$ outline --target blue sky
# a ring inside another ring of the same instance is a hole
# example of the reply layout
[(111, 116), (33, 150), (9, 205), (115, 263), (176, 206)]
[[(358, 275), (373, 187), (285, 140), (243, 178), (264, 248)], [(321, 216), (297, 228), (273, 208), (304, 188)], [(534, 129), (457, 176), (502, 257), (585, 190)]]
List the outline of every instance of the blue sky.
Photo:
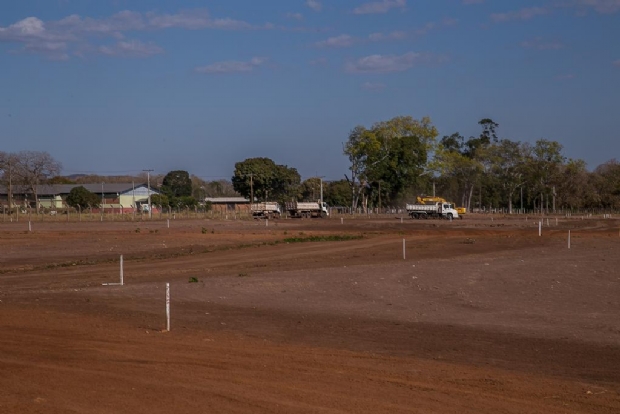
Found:
[(442, 136), (458, 131), (467, 137), (479, 133), (477, 120), (489, 117), (500, 124), (500, 137), (532, 142), (542, 137), (563, 143), (566, 156), (585, 159), (590, 168), (620, 155), (620, 0), (370, 0), (230, 0), (226, 1), (24, 0), (0, 1), (0, 151), (46, 150), (64, 164), (64, 173), (122, 174), (153, 168), (159, 173), (181, 168), (206, 179), (231, 178), (235, 162), (260, 155), (297, 168), (304, 178), (317, 174), (330, 179), (341, 179), (348, 169), (341, 147), (353, 126), (370, 124), (399, 115), (430, 116)]

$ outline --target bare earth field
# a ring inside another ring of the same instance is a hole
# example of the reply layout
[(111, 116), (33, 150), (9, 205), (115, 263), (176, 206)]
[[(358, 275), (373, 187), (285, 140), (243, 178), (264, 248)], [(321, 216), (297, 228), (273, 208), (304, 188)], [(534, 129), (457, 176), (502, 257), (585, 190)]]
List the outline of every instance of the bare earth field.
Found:
[[(34, 222), (30, 233), (26, 221), (0, 223), (0, 413), (548, 413), (620, 413), (620, 220), (552, 218), (538, 237), (538, 218), (470, 216), (461, 221), (421, 221), (395, 218), (302, 220), (254, 221), (179, 220), (143, 222)], [(165, 282), (171, 283), (171, 332), (165, 332)], [(355, 236), (352, 240), (299, 242), (312, 236)], [(120, 254), (124, 255), (125, 286), (101, 286), (118, 280)], [(573, 237), (570, 251), (567, 247), (568, 229)], [(406, 239), (406, 260), (402, 253), (402, 239)]]

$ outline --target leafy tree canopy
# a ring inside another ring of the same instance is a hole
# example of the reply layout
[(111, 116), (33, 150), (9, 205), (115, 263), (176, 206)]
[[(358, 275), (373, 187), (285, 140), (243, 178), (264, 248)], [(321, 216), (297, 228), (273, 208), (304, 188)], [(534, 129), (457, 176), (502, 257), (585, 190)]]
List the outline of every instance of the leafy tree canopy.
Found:
[(272, 159), (260, 157), (262, 158), (250, 158), (235, 164), (234, 174), (232, 180), (234, 190), (243, 196), (249, 198), (253, 195), (256, 200), (263, 201), (284, 201), (297, 198), (301, 179), (299, 174), (296, 169), (283, 165), (277, 165)]
[(192, 181), (188, 172), (181, 170), (175, 170), (167, 173), (163, 180), (161, 190), (162, 193), (170, 198), (192, 196)]
[(82, 186), (72, 188), (66, 199), (66, 203), (70, 206), (74, 208), (79, 208), (98, 207), (100, 202), (99, 196), (91, 192)]

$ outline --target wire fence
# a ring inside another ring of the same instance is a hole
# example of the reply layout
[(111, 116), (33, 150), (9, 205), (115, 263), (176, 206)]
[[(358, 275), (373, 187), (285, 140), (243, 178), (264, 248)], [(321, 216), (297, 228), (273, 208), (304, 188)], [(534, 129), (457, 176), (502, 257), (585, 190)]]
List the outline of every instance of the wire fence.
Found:
[[(182, 208), (163, 208), (155, 209), (150, 212), (146, 211), (122, 209), (77, 209), (73, 208), (55, 209), (45, 209), (38, 212), (33, 209), (14, 209), (10, 211), (2, 209), (2, 222), (10, 222), (23, 220), (32, 221), (66, 222), (87, 221), (134, 221), (200, 219), (223, 220), (251, 220), (260, 217), (254, 217), (249, 209), (237, 207), (232, 208), (207, 209), (197, 206)], [(612, 209), (561, 209), (551, 210), (513, 209), (511, 213), (507, 208), (490, 208), (464, 213), (465, 217), (473, 217), (487, 215), (497, 215), (507, 217), (528, 215), (529, 216), (542, 216), (586, 218), (620, 218), (620, 210)], [(366, 209), (337, 206), (328, 208), (329, 214), (327, 218), (370, 218), (407, 217), (408, 213), (406, 209), (399, 207), (372, 208)], [(286, 211), (280, 215), (279, 219), (286, 219), (291, 218)]]

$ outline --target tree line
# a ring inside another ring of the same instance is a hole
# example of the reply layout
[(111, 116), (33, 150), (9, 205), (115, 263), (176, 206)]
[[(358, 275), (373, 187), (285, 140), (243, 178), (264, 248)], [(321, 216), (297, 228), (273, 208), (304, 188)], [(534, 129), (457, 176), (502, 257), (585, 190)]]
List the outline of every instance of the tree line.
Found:
[[(490, 119), (483, 119), (478, 122), (480, 134), (466, 138), (458, 132), (439, 138), (439, 133), (428, 117), (417, 120), (407, 115), (375, 123), (369, 128), (358, 126), (352, 129), (343, 145), (343, 153), (349, 160), (348, 171), (341, 180), (322, 181), (319, 176), (302, 180), (297, 168), (276, 164), (273, 160), (263, 157), (250, 158), (236, 163), (231, 180), (206, 181), (183, 170), (171, 171), (164, 175), (151, 175), (151, 182), (162, 194), (152, 197), (152, 204), (175, 207), (193, 207), (206, 197), (224, 197), (241, 196), (258, 201), (318, 200), (321, 196), (331, 206), (346, 206), (353, 211), (374, 208), (397, 207), (413, 201), (419, 195), (438, 195), (470, 210), (504, 209), (511, 213), (516, 209), (555, 211), (559, 209), (620, 209), (620, 163), (613, 159), (589, 171), (584, 160), (567, 158), (563, 153), (563, 146), (557, 141), (539, 139), (533, 144), (500, 137), (499, 124)], [(10, 203), (13, 189), (19, 186), (29, 188), (38, 206), (36, 186), (41, 184), (146, 181), (146, 175), (113, 177), (92, 175), (68, 177), (59, 176), (62, 165), (46, 152), (24, 151), (17, 153), (0, 153), (0, 181), (8, 190)]]

